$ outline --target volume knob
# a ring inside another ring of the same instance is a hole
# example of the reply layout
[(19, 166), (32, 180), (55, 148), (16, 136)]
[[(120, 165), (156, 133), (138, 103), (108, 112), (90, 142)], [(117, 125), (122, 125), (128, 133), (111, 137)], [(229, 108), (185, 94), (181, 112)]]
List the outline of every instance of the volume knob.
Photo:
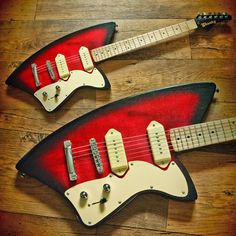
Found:
[(87, 192), (83, 191), (80, 193), (80, 197), (83, 199), (87, 199), (88, 197), (88, 196)]
[(109, 184), (104, 184), (103, 187), (103, 191), (106, 192), (110, 192), (111, 188)]

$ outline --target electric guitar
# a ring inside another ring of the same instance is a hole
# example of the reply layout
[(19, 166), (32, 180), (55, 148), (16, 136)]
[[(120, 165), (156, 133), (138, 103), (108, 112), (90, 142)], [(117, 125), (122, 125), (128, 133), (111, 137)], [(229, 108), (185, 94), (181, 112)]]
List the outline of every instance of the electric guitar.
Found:
[(117, 212), (137, 195), (144, 192), (154, 192), (172, 199), (187, 201), (194, 201), (197, 197), (196, 189), (187, 171), (177, 158), (175, 153), (208, 145), (229, 141), (236, 139), (236, 117), (204, 123), (200, 123), (213, 97), (216, 87), (214, 83), (196, 83), (147, 92), (143, 94), (117, 101), (99, 108), (80, 117), (54, 132), (38, 144), (17, 163), (17, 169), (24, 175), (29, 175), (48, 185), (69, 200), (83, 223), (88, 226), (93, 226)]
[(75, 32), (57, 40), (48, 45), (30, 57), (17, 69), (10, 75), (6, 82), (8, 84), (19, 88), (31, 94), (40, 101), (44, 108), (49, 112), (53, 111), (57, 108), (77, 89), (81, 87), (88, 86), (102, 89), (106, 89), (110, 88), (110, 84), (104, 73), (96, 66), (96, 63), (118, 55), (139, 49), (156, 43), (163, 42), (182, 34), (198, 28), (208, 28), (217, 23), (231, 20), (231, 16), (226, 13), (200, 14), (194, 19), (189, 20), (131, 38), (117, 42), (109, 44), (114, 34), (116, 25), (114, 22), (107, 23), (98, 25)]

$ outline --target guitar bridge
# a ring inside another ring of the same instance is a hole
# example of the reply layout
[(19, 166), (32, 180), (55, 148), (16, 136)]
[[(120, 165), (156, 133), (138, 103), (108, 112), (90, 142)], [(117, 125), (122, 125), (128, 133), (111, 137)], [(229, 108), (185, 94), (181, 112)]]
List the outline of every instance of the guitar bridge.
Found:
[(36, 87), (40, 87), (41, 84), (38, 77), (37, 69), (37, 65), (34, 63), (32, 64), (31, 65), (32, 71), (35, 84)]
[(77, 175), (75, 170), (73, 158), (72, 151), (72, 146), (71, 141), (67, 140), (65, 141), (64, 142), (64, 150), (66, 158), (67, 167), (69, 175), (69, 177), (70, 181), (74, 181), (77, 180)]
[(103, 167), (99, 151), (97, 145), (96, 140), (93, 138), (92, 138), (89, 140), (91, 152), (93, 157), (96, 168), (98, 173), (101, 174), (103, 173)]

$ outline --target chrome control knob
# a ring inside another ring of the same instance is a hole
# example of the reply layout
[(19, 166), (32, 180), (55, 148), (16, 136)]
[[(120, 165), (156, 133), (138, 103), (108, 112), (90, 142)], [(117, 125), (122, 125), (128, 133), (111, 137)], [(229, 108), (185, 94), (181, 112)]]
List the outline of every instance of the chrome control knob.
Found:
[(106, 192), (110, 192), (111, 190), (111, 188), (109, 184), (104, 184), (103, 187), (103, 191)]
[(88, 196), (87, 192), (83, 191), (80, 193), (80, 197), (83, 199), (87, 199), (88, 197)]

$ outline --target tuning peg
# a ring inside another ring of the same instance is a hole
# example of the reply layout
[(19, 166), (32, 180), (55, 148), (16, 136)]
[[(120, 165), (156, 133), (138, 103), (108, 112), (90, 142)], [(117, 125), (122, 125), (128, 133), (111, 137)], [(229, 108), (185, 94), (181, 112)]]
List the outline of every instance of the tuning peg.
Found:
[(226, 12), (222, 12), (222, 15), (227, 16), (228, 16), (228, 13)]

